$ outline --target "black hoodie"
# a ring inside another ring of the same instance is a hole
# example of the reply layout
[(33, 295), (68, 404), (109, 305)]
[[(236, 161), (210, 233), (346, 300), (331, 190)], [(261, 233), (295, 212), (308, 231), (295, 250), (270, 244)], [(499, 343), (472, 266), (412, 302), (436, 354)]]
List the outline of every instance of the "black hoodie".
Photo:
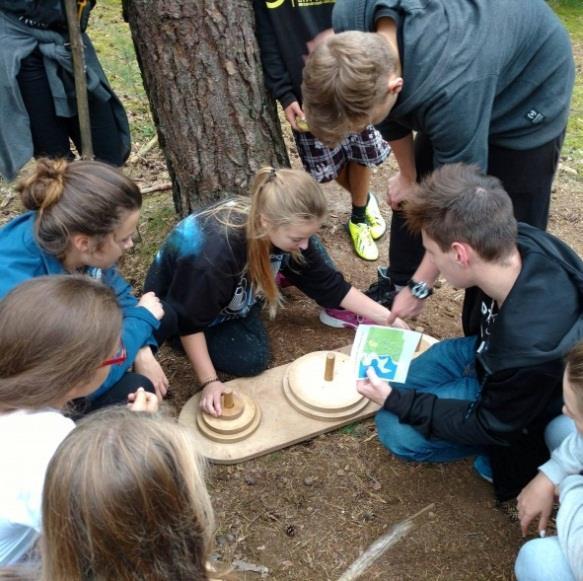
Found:
[(542, 437), (544, 426), (552, 417), (560, 412), (563, 359), (567, 353), (583, 336), (583, 262), (570, 248), (552, 235), (525, 224), (519, 224), (518, 247), (522, 260), (522, 269), (506, 300), (485, 333), (485, 325), (492, 299), (482, 294), (482, 327), (476, 341), (476, 367), (481, 387), (477, 401), (441, 399), (435, 395), (394, 388), (384, 404), (385, 409), (397, 415), (403, 423), (410, 424), (426, 437), (434, 437), (462, 444), (487, 446), (490, 450), (497, 495), (501, 499), (513, 497), (535, 472), (547, 454)]
[(266, 86), (284, 108), (295, 101), (302, 102), (301, 93), (302, 73), (305, 62), (310, 52), (308, 45), (319, 33), (332, 28), (332, 18), (333, 0), (301, 0), (297, 2), (288, 2), (261, 0), (254, 0), (257, 35), (260, 48)]
[[(13, 14), (20, 18), (24, 21), (33, 25), (54, 30), (63, 31), (67, 31), (67, 24), (64, 0), (0, 0), (0, 10)], [(81, 11), (81, 29), (85, 30), (90, 11), (94, 6), (97, 0), (90, 0)], [(78, 1), (78, 5), (82, 4)]]

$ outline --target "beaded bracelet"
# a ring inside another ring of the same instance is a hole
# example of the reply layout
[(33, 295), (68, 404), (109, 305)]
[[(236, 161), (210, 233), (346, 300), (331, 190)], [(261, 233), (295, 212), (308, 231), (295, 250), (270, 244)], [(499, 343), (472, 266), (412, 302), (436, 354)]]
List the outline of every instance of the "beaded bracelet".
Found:
[(200, 388), (202, 389), (211, 384), (212, 383), (220, 381), (218, 377), (216, 376), (206, 380), (202, 383), (201, 382)]

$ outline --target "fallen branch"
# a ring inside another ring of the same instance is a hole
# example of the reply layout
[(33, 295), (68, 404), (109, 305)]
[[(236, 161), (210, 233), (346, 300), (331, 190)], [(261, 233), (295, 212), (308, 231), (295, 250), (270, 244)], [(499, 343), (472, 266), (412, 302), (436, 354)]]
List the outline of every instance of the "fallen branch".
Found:
[(235, 560), (231, 563), (234, 570), (242, 572), (251, 572), (259, 574), (262, 578), (267, 576), (270, 570), (265, 566), (252, 563), (242, 560)]
[(172, 189), (172, 182), (160, 182), (162, 183), (155, 184), (149, 187), (141, 188), (141, 192), (143, 195), (161, 191), (166, 191)]
[(375, 541), (345, 572), (337, 581), (353, 581), (359, 578), (375, 561), (409, 532), (414, 524), (414, 519), (435, 507), (432, 503), (411, 516), (392, 527), (390, 531)]
[(140, 159), (144, 157), (146, 153), (147, 153), (156, 145), (158, 141), (158, 137), (154, 136), (152, 139), (143, 146), (135, 153), (131, 155), (128, 161), (128, 164), (134, 164)]

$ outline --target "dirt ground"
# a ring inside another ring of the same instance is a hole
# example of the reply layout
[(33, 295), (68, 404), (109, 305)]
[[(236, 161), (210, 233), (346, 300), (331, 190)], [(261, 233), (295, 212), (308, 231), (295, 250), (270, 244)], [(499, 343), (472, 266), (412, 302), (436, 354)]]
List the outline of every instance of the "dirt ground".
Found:
[[(359, 554), (394, 525), (432, 503), (433, 507), (417, 519), (417, 527), (366, 572), (362, 579), (512, 579), (514, 558), (522, 542), (518, 526), (495, 507), (491, 486), (474, 475), (470, 460), (444, 465), (409, 464), (392, 457), (376, 440), (374, 421), (368, 420), (240, 465), (210, 467), (209, 483), (219, 524), (215, 556), (224, 565), (238, 559), (268, 569), (267, 578), (281, 580), (315, 580), (337, 579)], [(273, 353), (273, 366), (293, 361), (301, 355), (321, 349), (333, 349), (352, 342), (353, 331), (332, 329), (319, 323), (317, 306), (295, 289), (285, 289), (286, 302), (275, 321), (267, 321)], [(320, 235), (340, 269), (355, 286), (365, 289), (375, 278), (377, 265), (386, 264), (387, 238), (380, 240), (381, 258), (375, 263), (363, 262), (353, 253), (343, 226), (349, 216), (348, 195), (336, 186), (326, 186), (331, 214)], [(583, 205), (583, 182), (571, 173), (567, 160), (561, 167), (553, 196), (550, 229), (583, 254), (583, 235), (580, 209)], [(168, 193), (149, 195), (143, 213), (142, 235), (144, 242), (124, 264), (125, 273), (139, 286), (148, 261), (144, 260), (175, 221)], [(441, 282), (438, 292), (427, 303), (424, 313), (411, 324), (438, 338), (459, 336), (462, 293)], [(167, 348), (160, 355), (172, 383), (172, 404), (178, 411), (197, 388), (186, 359)], [(162, 169), (161, 159), (155, 154), (145, 164), (132, 169), (136, 179), (149, 183)], [(393, 168), (391, 161), (373, 173), (373, 189), (382, 197)], [(240, 573), (243, 579), (260, 578), (260, 572)], [(389, 220), (391, 212), (383, 202), (382, 208)], [(292, 150), (292, 162), (297, 166), (297, 158)]]

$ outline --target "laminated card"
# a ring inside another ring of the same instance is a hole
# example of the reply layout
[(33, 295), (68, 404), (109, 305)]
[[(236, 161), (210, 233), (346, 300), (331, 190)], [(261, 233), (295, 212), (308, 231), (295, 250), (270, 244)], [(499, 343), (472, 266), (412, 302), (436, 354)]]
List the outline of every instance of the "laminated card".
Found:
[(402, 383), (406, 380), (409, 367), (422, 338), (422, 334), (418, 332), (382, 326), (360, 324), (357, 330), (351, 353), (357, 379), (367, 379), (366, 371), (370, 366), (374, 369), (378, 377), (384, 380)]

